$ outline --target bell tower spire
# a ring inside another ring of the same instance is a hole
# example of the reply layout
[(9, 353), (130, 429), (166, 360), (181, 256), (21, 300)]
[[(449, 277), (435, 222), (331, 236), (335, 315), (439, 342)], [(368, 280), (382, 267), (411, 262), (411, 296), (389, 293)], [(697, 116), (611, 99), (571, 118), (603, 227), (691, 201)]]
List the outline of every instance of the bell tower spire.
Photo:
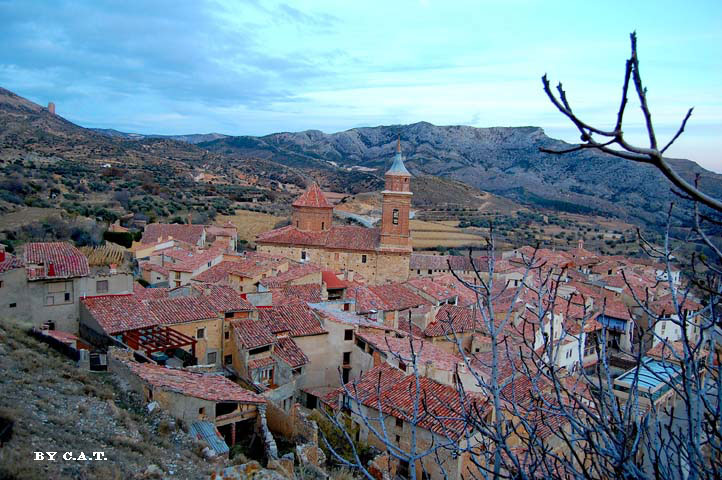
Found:
[(409, 216), (412, 193), (410, 189), (410, 181), (411, 175), (404, 164), (401, 148), (400, 135), (397, 141), (396, 152), (391, 166), (385, 174), (385, 189), (382, 193), (383, 199), (381, 233), (381, 249), (386, 249), (412, 251), (409, 223)]

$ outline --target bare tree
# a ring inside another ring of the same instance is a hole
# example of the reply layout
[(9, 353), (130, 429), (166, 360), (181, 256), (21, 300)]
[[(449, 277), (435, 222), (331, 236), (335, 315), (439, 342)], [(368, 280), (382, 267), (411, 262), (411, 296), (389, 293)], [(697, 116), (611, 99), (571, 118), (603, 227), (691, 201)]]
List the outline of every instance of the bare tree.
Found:
[[(706, 225), (720, 226), (713, 214), (722, 214), (722, 202), (700, 191), (698, 180), (689, 182), (673, 170), (664, 154), (683, 132), (692, 112), (691, 108), (676, 133), (661, 149), (658, 144), (639, 67), (636, 34), (631, 34), (631, 56), (626, 63), (622, 95), (613, 130), (598, 129), (576, 116), (560, 83), (554, 95), (545, 74), (542, 86), (552, 102), (579, 130), (583, 144), (568, 149), (550, 152), (558, 155), (590, 148), (618, 157), (655, 166), (681, 191), (682, 202), (691, 202), (694, 211), (693, 226), (686, 241), (702, 243), (709, 255), (692, 257), (684, 266), (684, 278), (677, 279), (676, 254), (670, 231), (673, 204), (669, 211), (663, 246), (656, 246), (639, 234), (640, 244), (657, 265), (656, 283), (641, 290), (627, 271), (622, 271), (624, 288), (633, 300), (625, 308), (626, 312), (612, 311), (613, 297), (598, 294), (595, 304), (583, 294), (569, 293), (569, 276), (579, 274), (536, 248), (521, 254), (522, 280), (515, 288), (498, 276), (493, 232), (490, 228), (485, 268), (481, 268), (468, 253), (476, 274), (474, 281), (455, 277), (475, 294), (473, 331), (486, 337), (489, 351), (473, 352), (464, 346), (463, 335), (451, 315), (446, 321), (445, 335), (473, 383), (464, 382), (457, 371), (454, 402), (444, 398), (446, 410), (434, 409), (419, 362), (425, 340), (414, 337), (411, 323), (407, 328), (409, 348), (393, 352), (389, 344), (389, 354), (409, 367), (411, 407), (401, 412), (396, 400), (386, 395), (382, 372), (374, 383), (353, 381), (343, 386), (341, 393), (346, 412), (362, 423), (394, 460), (410, 464), (409, 477), (416, 478), (415, 464), (429, 477), (429, 460), (438, 463), (431, 476), (478, 478), (714, 478), (722, 477), (721, 382), (719, 299), (722, 287), (722, 251), (705, 229)], [(631, 82), (639, 99), (649, 138), (649, 147), (632, 146), (624, 137), (623, 122)], [(389, 417), (406, 418), (412, 442), (402, 446), (386, 428)], [(356, 453), (352, 459), (337, 457), (340, 462), (371, 479), (372, 475)], [(619, 329), (609, 320), (613, 315), (629, 316), (623, 332), (631, 341), (618, 345)], [(416, 441), (421, 430), (434, 430), (430, 440), (421, 445)], [(343, 431), (346, 426), (337, 414), (328, 416)], [(449, 458), (462, 458), (455, 469), (449, 469)], [(596, 358), (595, 365), (584, 367), (584, 357)], [(578, 362), (566, 361), (574, 355)]]

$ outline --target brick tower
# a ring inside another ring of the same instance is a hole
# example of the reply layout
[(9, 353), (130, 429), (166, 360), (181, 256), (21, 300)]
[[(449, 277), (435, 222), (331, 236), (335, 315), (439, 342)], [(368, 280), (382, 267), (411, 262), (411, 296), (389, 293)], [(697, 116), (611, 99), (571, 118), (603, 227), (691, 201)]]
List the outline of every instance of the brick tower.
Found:
[(318, 232), (328, 230), (332, 227), (333, 208), (328, 202), (319, 187), (315, 181), (292, 205), (293, 209), (292, 218), (292, 225), (302, 231), (314, 231)]
[(400, 138), (397, 144), (397, 151), (390, 169), (385, 173), (385, 189), (382, 193), (383, 197), (380, 248), (384, 250), (395, 250), (412, 251), (409, 224), (409, 215), (412, 193), (410, 189), (410, 174), (404, 165), (401, 149)]

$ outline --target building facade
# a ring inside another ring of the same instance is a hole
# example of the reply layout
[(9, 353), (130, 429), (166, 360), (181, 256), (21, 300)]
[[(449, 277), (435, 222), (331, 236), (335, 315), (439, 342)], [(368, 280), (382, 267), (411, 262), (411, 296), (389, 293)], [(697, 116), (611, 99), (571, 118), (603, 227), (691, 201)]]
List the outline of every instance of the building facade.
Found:
[(383, 192), (382, 218), (380, 228), (369, 228), (357, 226), (332, 226), (333, 209), (315, 182), (293, 204), (291, 225), (260, 234), (256, 240), (259, 252), (282, 256), (297, 261), (316, 264), (326, 270), (362, 275), (369, 283), (376, 284), (407, 280), (412, 249), (409, 220), (412, 193), (410, 187), (410, 174), (404, 165), (399, 142), (392, 166), (385, 174), (385, 188)]

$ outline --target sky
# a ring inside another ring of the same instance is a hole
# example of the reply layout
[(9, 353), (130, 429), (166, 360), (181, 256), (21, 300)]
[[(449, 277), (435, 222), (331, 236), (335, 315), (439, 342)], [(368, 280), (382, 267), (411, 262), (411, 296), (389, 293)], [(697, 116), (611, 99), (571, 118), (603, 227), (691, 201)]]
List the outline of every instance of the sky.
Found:
[[(510, 0), (498, 1), (425, 0), (409, 1), (206, 1), (0, 0), (0, 85), (39, 104), (55, 101), (57, 113), (79, 125), (150, 134), (223, 133), (233, 135), (263, 135), (276, 132), (315, 129), (330, 133), (356, 127), (427, 122), (438, 125), (507, 126), (541, 126), (550, 136), (572, 142), (579, 141), (575, 128), (550, 103), (542, 90), (541, 76), (546, 73), (554, 84), (562, 81), (576, 113), (590, 123), (607, 128), (614, 126), (631, 32), (637, 31), (642, 74), (660, 143), (673, 135), (689, 107), (696, 107), (686, 131), (669, 153), (722, 173), (722, 1), (611, 1), (603, 2)], [(625, 130), (630, 139), (645, 146), (646, 138), (637, 102), (630, 102)]]

